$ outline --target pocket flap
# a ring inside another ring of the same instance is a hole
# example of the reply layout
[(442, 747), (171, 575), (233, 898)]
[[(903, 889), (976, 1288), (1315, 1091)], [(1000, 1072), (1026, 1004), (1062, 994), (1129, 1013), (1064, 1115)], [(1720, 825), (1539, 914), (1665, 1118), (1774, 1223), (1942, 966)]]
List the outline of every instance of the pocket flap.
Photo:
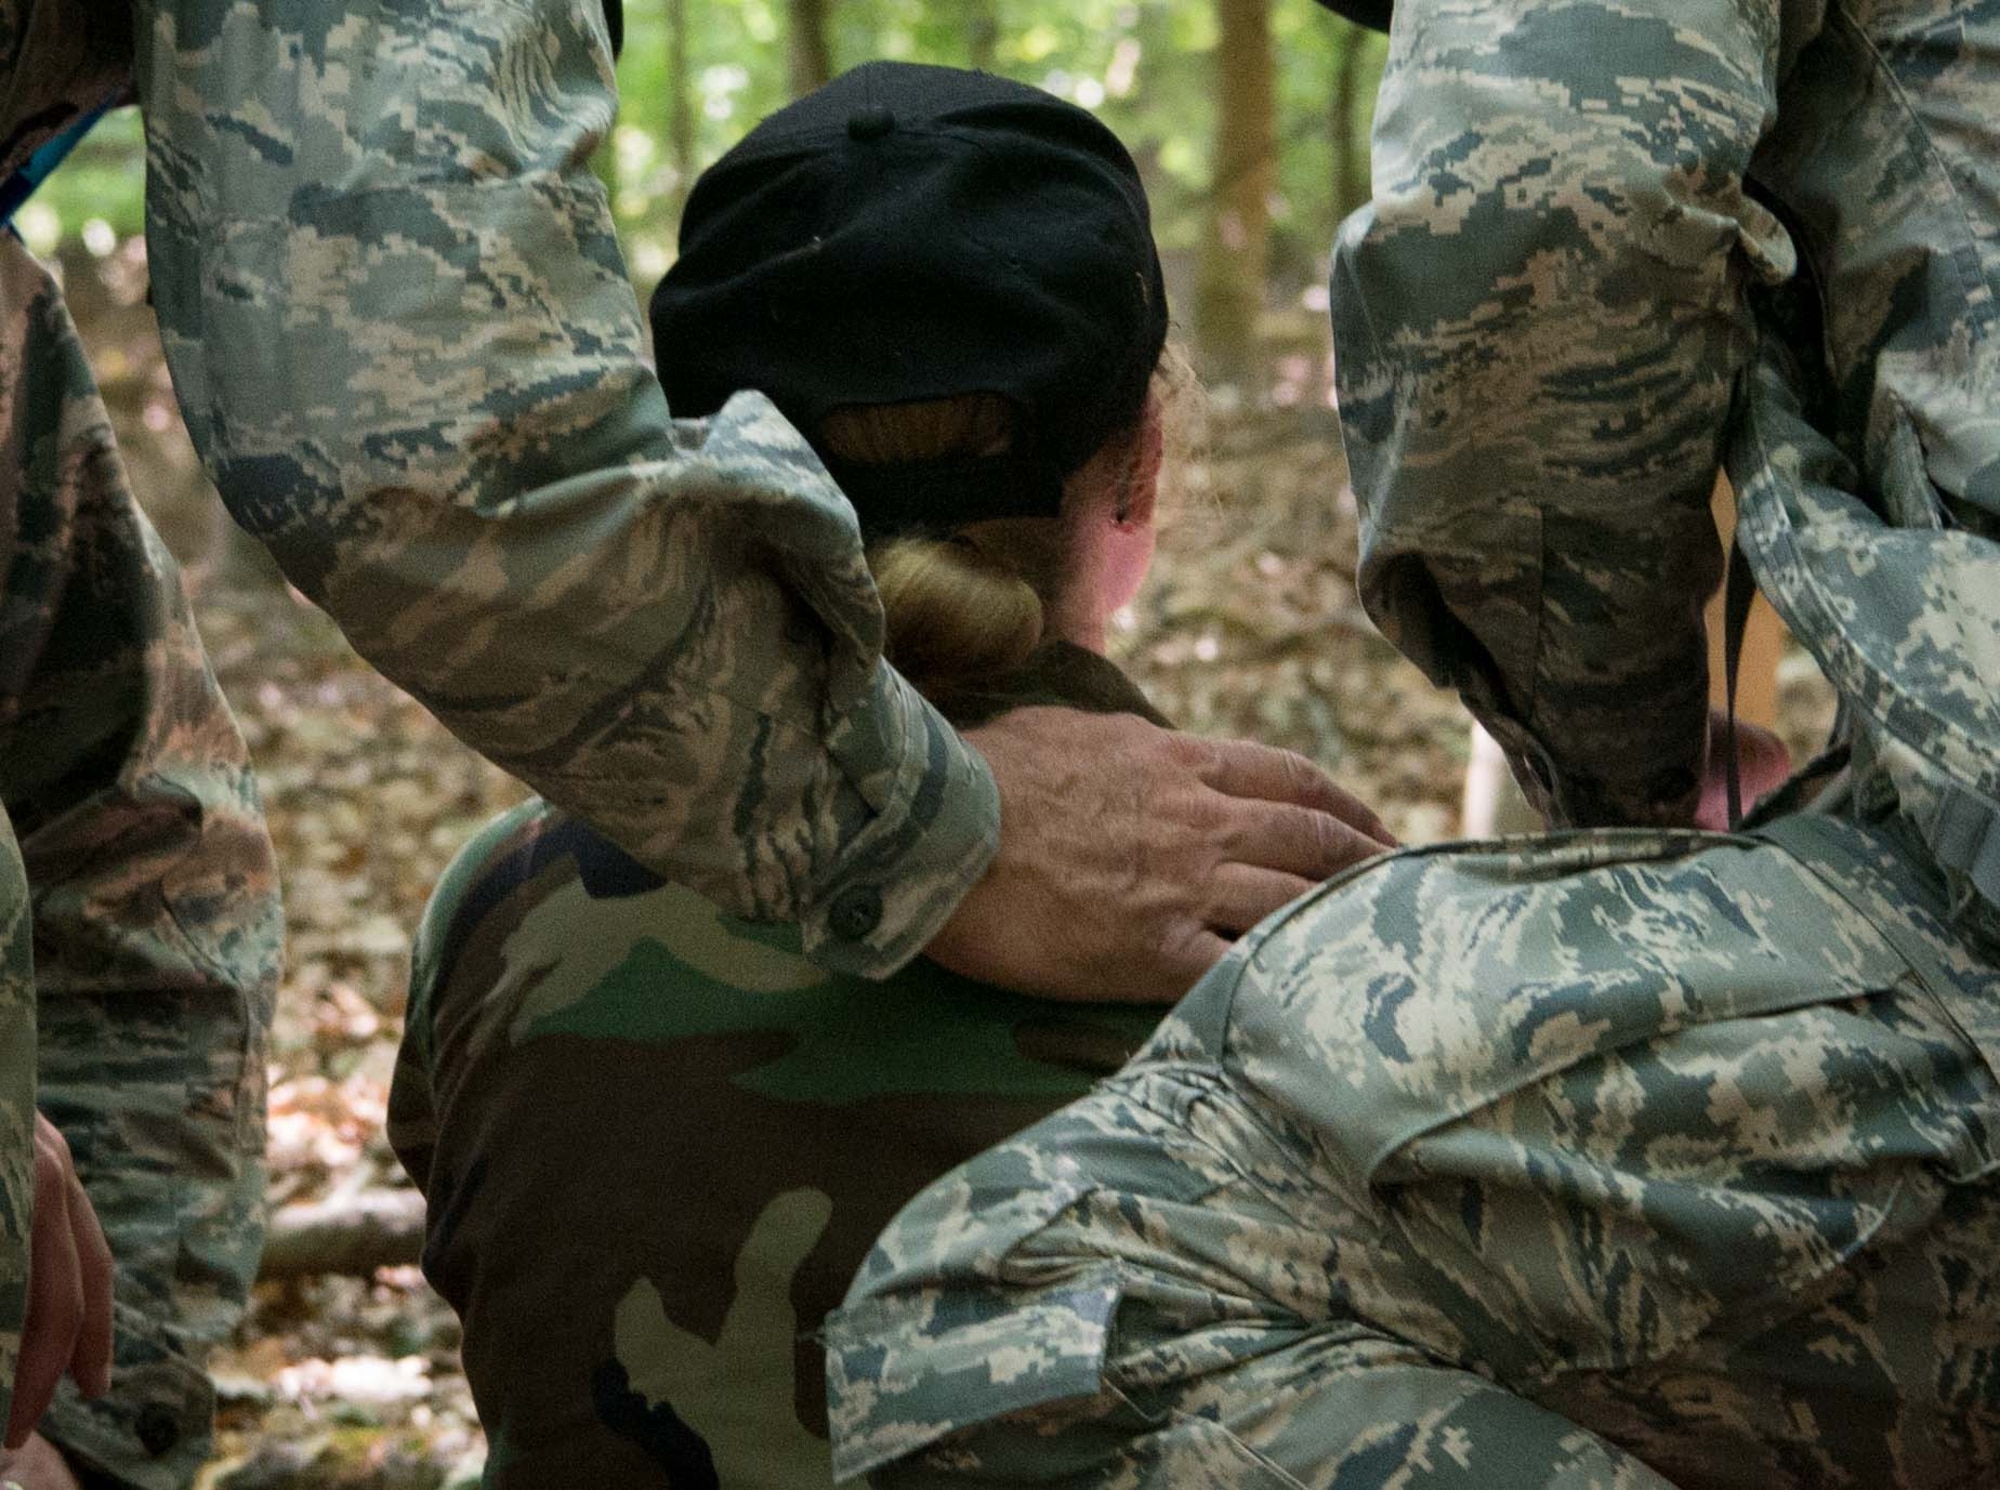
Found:
[(931, 1288), (861, 1299), (829, 1314), (825, 1327), (829, 1424), (834, 1446), (834, 1482), (845, 1483), (931, 1445), (959, 1429), (1055, 1401), (1096, 1394), (1123, 1285), (1109, 1266), (1036, 1291), (959, 1283), (948, 1291)]

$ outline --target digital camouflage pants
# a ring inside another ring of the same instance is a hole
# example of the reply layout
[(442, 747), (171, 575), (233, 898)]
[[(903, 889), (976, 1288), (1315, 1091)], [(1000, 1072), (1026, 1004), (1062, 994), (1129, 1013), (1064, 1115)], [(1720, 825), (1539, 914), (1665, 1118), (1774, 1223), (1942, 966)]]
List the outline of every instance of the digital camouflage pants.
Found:
[(2000, 996), (2000, 966), (1945, 923), (1940, 894), (1890, 831), (1797, 818), (1755, 837), (1620, 831), (1389, 856), (1299, 902), (1215, 970), (1117, 1079), (931, 1186), (886, 1231), (827, 1333), (836, 1475), (897, 1487), (960, 1484), (1541, 1490), (1545, 1487), (1944, 1487), (2000, 1480), (2000, 1186), (1993, 1183), (2000, 1095), (1958, 1012)]

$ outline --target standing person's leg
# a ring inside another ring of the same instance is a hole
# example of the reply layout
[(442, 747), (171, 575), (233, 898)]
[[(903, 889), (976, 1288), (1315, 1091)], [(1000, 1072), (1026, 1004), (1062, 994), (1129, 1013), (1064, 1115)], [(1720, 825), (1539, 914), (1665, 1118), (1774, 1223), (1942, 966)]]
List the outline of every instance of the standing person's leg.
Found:
[(51, 275), (13, 241), (0, 254), (0, 341), (27, 378), (14, 392), (13, 442), (0, 456), (0, 551), (8, 549), (0, 643), (0, 803), (15, 829), (31, 895), (39, 1109), (62, 1133), (116, 1258), (116, 1360), (112, 1390), (92, 1403), (62, 1387), (40, 1425), (76, 1464), (122, 1480), (164, 1486), (191, 1483), (212, 1442), (213, 1392), (202, 1363), (243, 1312), (263, 1244), (265, 1049), (283, 936), (272, 852), (243, 741), (207, 662), (176, 567), (136, 501), (77, 333)]
[(29, 1229), (32, 1220), (35, 1102), (35, 1017), (29, 887), (11, 824), (0, 810), (0, 1420), (11, 1410), (12, 1386), (20, 1354), (27, 1279)]

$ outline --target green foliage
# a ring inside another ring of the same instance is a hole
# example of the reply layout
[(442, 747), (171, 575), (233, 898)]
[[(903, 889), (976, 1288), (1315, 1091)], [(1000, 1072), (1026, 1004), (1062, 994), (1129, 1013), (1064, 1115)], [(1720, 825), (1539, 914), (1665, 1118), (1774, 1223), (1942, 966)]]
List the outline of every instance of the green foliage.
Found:
[(127, 108), (102, 119), (51, 178), (37, 192), (16, 220), (23, 236), (38, 253), (51, 253), (59, 240), (81, 237), (93, 252), (102, 253), (143, 229), (143, 140), (137, 111)]
[[(833, 0), (832, 21), (835, 69), (882, 57), (966, 66), (988, 61), (995, 70), (1056, 92), (1098, 112), (1126, 140), (1147, 176), (1162, 245), (1170, 253), (1193, 249), (1204, 228), (1215, 126), (1211, 70), (1218, 31), (1212, 7), (1175, 0)], [(1383, 58), (1382, 40), (1334, 18), (1312, 0), (1272, 0), (1279, 73), (1280, 190), (1274, 216), (1273, 270), (1285, 292), (1319, 281), (1335, 223), (1354, 203), (1337, 202), (1335, 87), (1346, 47), (1362, 47), (1357, 109), (1343, 136), (1357, 157), (1352, 175), (1366, 184), (1366, 125)], [(618, 217), (633, 254), (635, 278), (647, 283), (670, 262), (674, 219), (685, 184), (674, 171), (668, 137), (672, 97), (667, 0), (627, 0), (627, 43), (619, 73), (624, 102), (612, 156)], [(785, 11), (782, 0), (683, 0), (688, 21), (687, 78), (698, 171), (786, 97)]]
[[(965, 66), (982, 63), (1094, 109), (1127, 141), (1149, 182), (1159, 238), (1170, 259), (1195, 248), (1205, 228), (1215, 130), (1213, 68), (1218, 25), (1212, 7), (1180, 0), (831, 0), (832, 43), (836, 70), (879, 56)], [(648, 286), (671, 261), (675, 220), (690, 178), (787, 97), (786, 0), (627, 0), (620, 121), (595, 163), (609, 186), (637, 282)], [(1382, 40), (1331, 16), (1312, 0), (1270, 0), (1279, 71), (1278, 119), (1280, 183), (1274, 210), (1271, 262), (1274, 293), (1287, 297), (1320, 280), (1334, 225), (1354, 203), (1335, 201), (1340, 142), (1357, 153), (1347, 175), (1365, 185), (1365, 128), (1382, 62)], [(86, 232), (93, 252), (142, 229), (143, 147), (137, 116), (129, 110), (105, 119), (35, 199), (20, 226), (38, 250)], [(1362, 47), (1354, 118), (1337, 121), (1334, 95), (1348, 47)], [(671, 126), (678, 86), (691, 122), (692, 161), (676, 162)], [(678, 3), (686, 16), (685, 77), (677, 86), (672, 70), (671, 7)]]

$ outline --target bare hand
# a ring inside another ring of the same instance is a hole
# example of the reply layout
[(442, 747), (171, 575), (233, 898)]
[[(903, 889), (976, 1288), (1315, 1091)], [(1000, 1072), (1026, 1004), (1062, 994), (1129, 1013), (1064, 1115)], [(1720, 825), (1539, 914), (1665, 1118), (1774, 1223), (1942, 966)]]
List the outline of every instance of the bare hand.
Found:
[(1055, 708), (1018, 710), (966, 734), (995, 773), (1003, 804), (998, 856), (926, 952), (954, 971), (1008, 988), (1056, 999), (1173, 1002), (1223, 954), (1230, 939), (1333, 873), (1395, 845), (1376, 815), (1296, 753), (1239, 742), (1215, 742), (1166, 731), (1130, 715), (1098, 716)]
[(72, 1375), (86, 1397), (100, 1396), (108, 1389), (112, 1349), (112, 1258), (106, 1239), (74, 1168), (67, 1143), (52, 1123), (37, 1113), (35, 1131), (33, 1228), (30, 1243), (28, 1301), (4, 1447), (20, 1451), (46, 1410), (65, 1371)]
[(38, 1433), (32, 1433), (18, 1450), (0, 1451), (0, 1482), (10, 1482), (24, 1490), (82, 1490), (79, 1481), (58, 1449)]
[[(1737, 720), (1734, 724), (1740, 806), (1746, 811), (1761, 797), (1781, 786), (1791, 773), (1791, 761), (1786, 745), (1767, 729)], [(1727, 762), (1730, 745), (1729, 720), (1725, 713), (1711, 709), (1707, 763), (1695, 820), (1697, 827), (1720, 832), (1730, 831), (1727, 783)]]

